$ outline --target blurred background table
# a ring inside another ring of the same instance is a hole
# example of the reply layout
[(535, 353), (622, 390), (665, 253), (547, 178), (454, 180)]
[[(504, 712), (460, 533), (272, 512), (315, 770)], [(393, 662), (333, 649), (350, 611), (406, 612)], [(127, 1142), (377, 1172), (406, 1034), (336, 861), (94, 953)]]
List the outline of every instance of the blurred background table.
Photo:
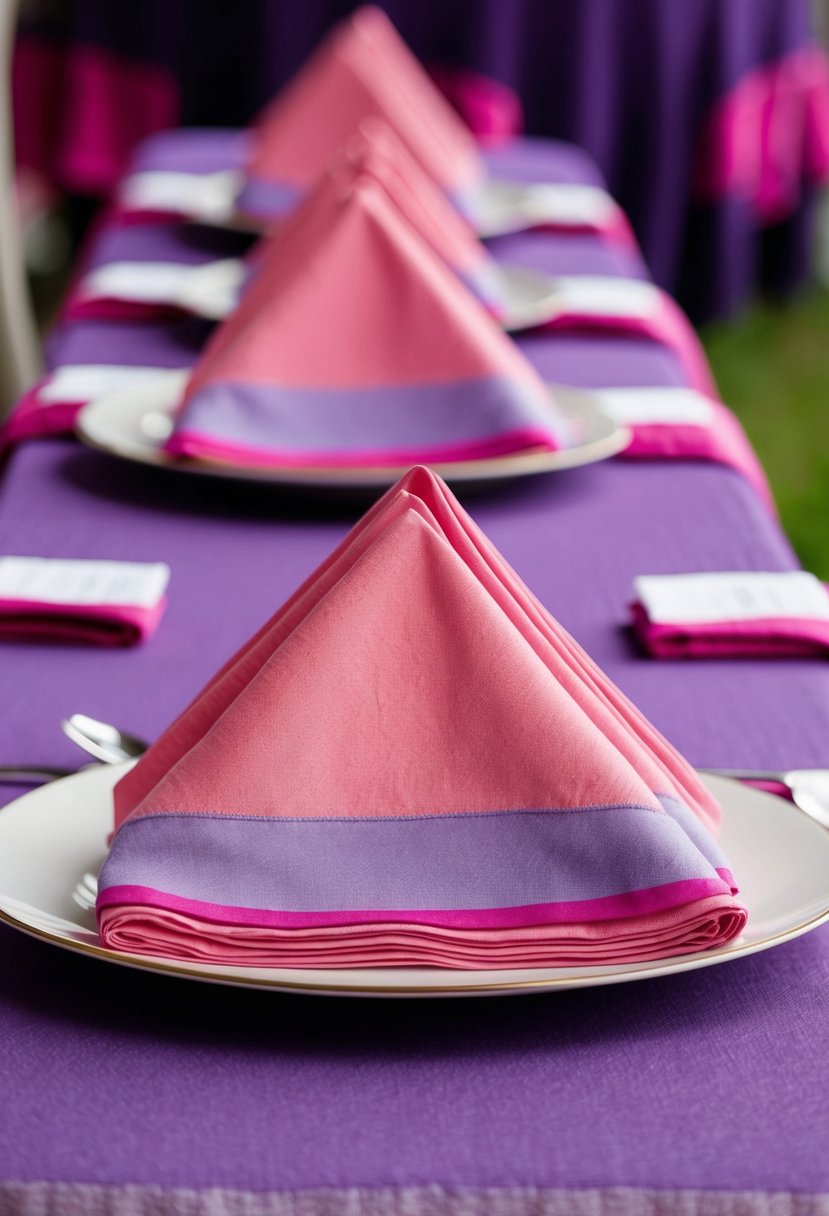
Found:
[[(413, 49), (451, 89), (454, 69), (473, 70), (510, 87), (523, 106), (527, 133), (572, 140), (593, 155), (612, 190), (631, 218), (656, 281), (670, 290), (696, 319), (730, 313), (759, 286), (785, 292), (804, 277), (809, 261), (816, 184), (829, 174), (829, 71), (814, 43), (809, 0), (484, 0), (383, 0), (383, 6)], [(14, 66), (18, 158), (49, 188), (102, 197), (115, 184), (137, 139), (170, 125), (245, 125), (299, 66), (330, 24), (354, 7), (350, 0), (247, 0), (229, 10), (224, 0), (142, 0), (141, 4), (116, 5), (107, 0), (32, 0), (25, 10)]]

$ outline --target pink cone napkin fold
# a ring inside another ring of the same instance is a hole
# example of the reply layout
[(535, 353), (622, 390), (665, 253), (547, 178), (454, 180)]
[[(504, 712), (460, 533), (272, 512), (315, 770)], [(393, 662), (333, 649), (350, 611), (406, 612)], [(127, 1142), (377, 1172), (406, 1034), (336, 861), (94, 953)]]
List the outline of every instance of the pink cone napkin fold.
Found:
[(379, 185), (399, 212), (444, 262), (497, 317), (503, 313), (500, 268), (466, 221), (429, 177), (389, 126), (381, 119), (371, 118), (364, 121), (329, 163), (328, 174), (343, 189), (358, 179), (372, 180)]
[(430, 965), (463, 968), (504, 968), (632, 962), (720, 947), (735, 937), (746, 923), (733, 878), (715, 840), (722, 811), (692, 770), (540, 605), (434, 473), (414, 468), (368, 512), (334, 553), (214, 678), (115, 789), (115, 835), (99, 880), (98, 917), (104, 945), (127, 952), (238, 965), (321, 967)]
[(0, 558), (0, 640), (37, 640), (82, 643), (111, 647), (125, 647), (147, 640), (156, 631), (167, 605), (165, 594), (170, 572), (166, 564), (8, 556)]
[(829, 591), (815, 576), (804, 571), (772, 572), (733, 571), (638, 577), (634, 583), (635, 599), (630, 608), (634, 632), (643, 649), (655, 659), (735, 658), (797, 658), (826, 657), (829, 652)]
[(555, 450), (568, 445), (567, 429), (547, 389), (527, 360), (408, 220), (387, 188), (372, 174), (359, 171), (348, 180), (332, 174), (275, 234), (235, 312), (213, 334), (186, 388), (168, 447), (175, 454), (258, 465), (331, 467), (380, 466), (474, 459), (537, 448)]
[(237, 202), (241, 209), (257, 216), (283, 213), (320, 175), (331, 156), (341, 148), (356, 127), (365, 119), (380, 118), (388, 124), (429, 176), (458, 203), (484, 178), (485, 168), (474, 137), (432, 82), (381, 9), (367, 5), (336, 26), (295, 76), (265, 110), (254, 131), (254, 148), (247, 167), (248, 180)]

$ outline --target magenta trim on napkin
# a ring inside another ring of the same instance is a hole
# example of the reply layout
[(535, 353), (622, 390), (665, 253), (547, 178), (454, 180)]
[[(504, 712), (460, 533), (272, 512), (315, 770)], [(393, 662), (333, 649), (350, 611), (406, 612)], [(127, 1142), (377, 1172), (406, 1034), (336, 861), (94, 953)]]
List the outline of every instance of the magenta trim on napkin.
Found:
[(794, 620), (788, 618), (711, 622), (700, 625), (690, 625), (686, 623), (653, 623), (640, 603), (635, 602), (630, 605), (634, 632), (647, 653), (655, 658), (670, 659), (715, 658), (800, 658), (825, 657), (829, 652), (829, 623), (822, 621)]
[(127, 647), (146, 640), (154, 634), (168, 604), (164, 593), (170, 572), (164, 564), (32, 558), (0, 558), (0, 640), (39, 640), (88, 644), (109, 647)]
[(38, 640), (83, 643), (108, 647), (126, 647), (145, 641), (154, 634), (166, 609), (168, 599), (162, 598), (152, 609), (133, 606), (48, 605), (34, 601), (12, 600), (0, 602), (0, 640)]
[[(806, 608), (802, 613), (786, 612), (746, 615), (746, 619), (732, 619), (725, 615), (720, 619), (654, 619), (641, 598), (630, 603), (632, 626), (635, 636), (648, 655), (660, 659), (737, 658), (821, 658), (829, 654), (829, 619), (820, 619), (818, 607), (812, 617)], [(745, 577), (750, 585), (753, 572), (746, 572)], [(803, 572), (788, 572), (804, 578)]]
[(17, 443), (25, 439), (70, 433), (73, 429), (76, 417), (85, 402), (63, 401), (47, 405), (41, 403), (40, 393), (49, 380), (48, 376), (32, 386), (24, 395), (0, 428), (0, 457)]

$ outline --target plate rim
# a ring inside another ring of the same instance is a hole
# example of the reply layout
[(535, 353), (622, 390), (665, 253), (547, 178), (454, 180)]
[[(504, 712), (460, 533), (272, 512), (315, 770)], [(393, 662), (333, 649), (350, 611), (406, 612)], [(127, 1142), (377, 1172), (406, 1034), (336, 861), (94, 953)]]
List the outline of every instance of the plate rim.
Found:
[[(458, 969), (420, 968), (453, 978), (445, 984), (427, 983), (373, 984), (348, 982), (349, 969), (326, 969), (343, 976), (343, 983), (268, 978), (267, 972), (276, 970), (303, 973), (301, 968), (262, 968), (262, 976), (243, 975), (229, 967), (229, 974), (194, 963), (191, 967), (161, 957), (116, 951), (99, 944), (72, 939), (27, 922), (5, 908), (0, 894), (0, 923), (65, 950), (140, 971), (177, 977), (222, 986), (274, 992), (352, 997), (400, 998), (517, 995), (610, 986), (682, 973), (744, 958), (797, 938), (829, 922), (829, 882), (823, 909), (792, 927), (742, 945), (739, 941), (715, 950), (668, 957), (641, 964), (629, 964), (626, 971), (582, 968), (580, 974), (532, 979), (508, 979), (512, 969), (492, 969), (506, 976), (502, 979), (464, 984), (454, 977), (471, 973)], [(760, 801), (777, 800), (773, 794), (702, 772), (698, 773), (705, 784), (721, 790), (736, 785)], [(103, 772), (116, 779), (136, 762), (130, 761), (121, 764), (87, 769), (62, 780), (99, 779)], [(20, 795), (0, 808), (0, 814), (34, 794), (42, 798), (55, 782)], [(816, 821), (811, 821), (818, 832), (826, 832)], [(548, 968), (552, 972), (574, 968)], [(806, 814), (793, 807), (793, 814)], [(521, 974), (517, 967), (512, 974)], [(364, 970), (384, 971), (378, 968)]]
[[(159, 369), (158, 383), (128, 386), (102, 395), (82, 406), (74, 422), (75, 434), (87, 447), (135, 464), (176, 472), (259, 484), (334, 490), (380, 490), (394, 485), (413, 464), (380, 466), (270, 468), (263, 466), (239, 466), (216, 461), (190, 461), (165, 454), (160, 448), (160, 441), (147, 437), (145, 447), (134, 446), (128, 435), (120, 447), (94, 433), (100, 415), (106, 421), (119, 420), (126, 408), (133, 408), (137, 419), (152, 415), (170, 415), (190, 369)], [(575, 401), (562, 397), (561, 408), (565, 416), (588, 421), (601, 430), (595, 438), (555, 452), (534, 451), (460, 462), (432, 462), (428, 466), (451, 484), (490, 484), (597, 463), (626, 449), (633, 435), (629, 427), (618, 424), (598, 402), (587, 394)], [(548, 385), (551, 397), (561, 389)]]

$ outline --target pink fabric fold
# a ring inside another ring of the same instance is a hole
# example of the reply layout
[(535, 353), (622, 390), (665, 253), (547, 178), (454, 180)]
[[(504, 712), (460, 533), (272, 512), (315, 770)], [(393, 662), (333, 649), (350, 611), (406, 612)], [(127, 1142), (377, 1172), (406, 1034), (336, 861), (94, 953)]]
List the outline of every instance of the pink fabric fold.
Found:
[(643, 649), (653, 658), (673, 660), (684, 659), (781, 658), (825, 658), (829, 653), (829, 622), (821, 620), (814, 621), (781, 617), (736, 621), (728, 620), (699, 623), (652, 621), (641, 603), (633, 602), (630, 607), (634, 632)]
[(37, 641), (88, 644), (108, 648), (129, 647), (148, 640), (156, 631), (167, 608), (167, 599), (163, 598), (150, 608), (128, 605), (49, 604), (24, 600), (0, 600), (0, 641)]
[(553, 947), (549, 926), (457, 933), (378, 921), (367, 932), (345, 925), (319, 931), (245, 927), (217, 923), (143, 905), (122, 905), (116, 910), (103, 909), (100, 914), (101, 929), (110, 948), (138, 954), (150, 939), (153, 956), (214, 964), (272, 967), (312, 968), (399, 967), (421, 966), (460, 969), (504, 969), (626, 964), (680, 956), (722, 946), (742, 932), (746, 914), (727, 897), (705, 898), (680, 909), (625, 920), (559, 926)]
[(100, 559), (60, 559), (31, 556), (0, 556), (0, 640), (46, 640), (95, 644), (108, 647), (129, 646), (146, 639), (154, 633), (166, 608), (165, 592), (170, 571), (163, 563), (129, 562)]
[(187, 315), (193, 310), (170, 301), (154, 300), (135, 300), (108, 294), (97, 295), (77, 288), (67, 298), (61, 310), (61, 318), (65, 321), (102, 320), (125, 322), (150, 323)]
[(15, 444), (27, 439), (67, 434), (73, 430), (75, 420), (85, 401), (60, 401), (44, 404), (40, 395), (43, 388), (50, 380), (48, 376), (31, 387), (17, 403), (9, 416), (0, 427), (0, 458)]
[[(721, 809), (690, 768), (536, 601), (435, 475), (417, 468), (373, 507), (335, 552), (217, 675), (115, 789), (116, 835), (99, 883), (98, 919), (105, 945), (125, 951), (257, 966), (330, 967), (426, 965), (463, 968), (557, 966), (637, 961), (720, 947), (740, 933), (746, 916), (713, 839)], [(540, 830), (570, 841), (586, 827), (590, 844), (533, 855), (530, 876), (509, 834)], [(423, 831), (469, 844), (417, 858), (383, 842), (424, 839)], [(605, 855), (590, 825), (616, 822), (620, 814), (631, 818), (618, 855)], [(256, 840), (257, 858), (272, 839), (279, 861), (237, 871), (239, 840)], [(509, 901), (510, 890), (525, 891), (528, 877), (551, 896), (526, 905)], [(378, 873), (364, 867), (371, 840), (388, 860)], [(472, 891), (495, 880), (498, 900), (477, 905)], [(303, 847), (288, 860), (290, 841), (316, 840), (317, 856)], [(506, 845), (494, 855), (474, 852), (497, 837)], [(190, 840), (168, 853), (161, 840)]]
[(360, 122), (372, 117), (381, 118), (390, 126), (434, 181), (449, 194), (457, 194), (476, 185), (484, 176), (484, 166), (471, 132), (440, 94), (381, 9), (365, 5), (334, 29), (300, 70), (263, 113), (254, 131), (254, 147), (247, 169), (250, 178), (308, 187)]
[(141, 383), (157, 373), (162, 376), (170, 371), (166, 368), (101, 364), (97, 365), (66, 365), (42, 377), (24, 394), (0, 429), (0, 457), (19, 442), (29, 439), (71, 434), (74, 430), (76, 419), (83, 406), (102, 395)]
[(535, 448), (554, 450), (567, 444), (567, 429), (547, 389), (529, 363), (420, 233), (426, 230), (454, 261), (476, 257), (464, 234), (436, 233), (433, 213), (409, 199), (417, 227), (377, 173), (347, 167), (328, 176), (269, 242), (238, 308), (212, 335), (184, 393), (168, 448), (177, 455), (279, 466), (401, 466), (421, 461), (455, 461)]
[(656, 658), (727, 658), (824, 657), (829, 651), (829, 590), (812, 575), (799, 569), (782, 572), (744, 571), (706, 572), (638, 576), (634, 581), (634, 600), (630, 607), (634, 632), (646, 652)]

